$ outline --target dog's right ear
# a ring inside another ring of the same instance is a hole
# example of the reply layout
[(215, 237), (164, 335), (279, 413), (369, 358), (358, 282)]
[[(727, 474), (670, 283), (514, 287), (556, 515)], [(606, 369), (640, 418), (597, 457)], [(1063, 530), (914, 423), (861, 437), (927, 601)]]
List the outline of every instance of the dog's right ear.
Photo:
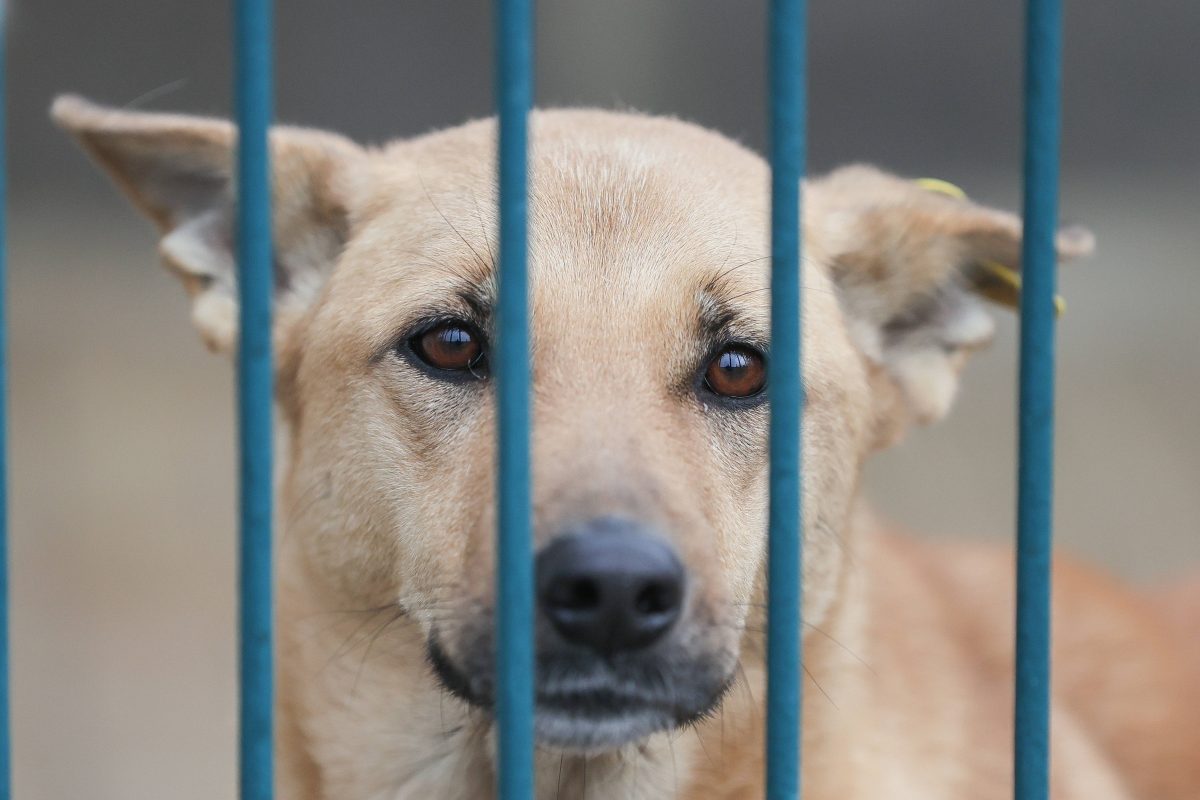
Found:
[[(68, 130), (163, 233), (159, 250), (167, 266), (180, 276), (193, 301), (192, 318), (207, 344), (216, 351), (230, 351), (237, 336), (236, 273), (234, 251), (234, 154), (237, 130), (227, 121), (188, 116), (127, 111), (102, 107), (77, 97), (63, 95), (54, 104), (51, 115), (59, 125)], [(348, 235), (346, 177), (365, 152), (351, 141), (326, 132), (278, 127), (271, 134), (275, 259), (275, 312), (277, 333), (309, 306), (323, 286)]]

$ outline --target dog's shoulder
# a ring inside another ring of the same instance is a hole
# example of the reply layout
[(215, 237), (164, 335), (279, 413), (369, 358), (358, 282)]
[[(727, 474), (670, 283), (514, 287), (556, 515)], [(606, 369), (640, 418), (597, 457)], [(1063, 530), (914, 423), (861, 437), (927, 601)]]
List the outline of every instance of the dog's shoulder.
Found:
[[(1171, 592), (1150, 593), (1071, 556), (1059, 554), (1053, 566), (1053, 695), (1056, 708), (1069, 715), (1092, 747), (1105, 754), (1138, 797), (1183, 798), (1200, 782), (1200, 727), (1193, 710), (1200, 706), (1200, 670), (1197, 666), (1197, 619), (1200, 615), (1200, 581), (1182, 584)], [(1015, 632), (1015, 561), (1011, 546), (988, 542), (930, 540), (891, 531), (876, 532), (876, 554), (871, 560), (871, 577), (887, 587), (876, 596), (875, 612), (908, 604), (924, 613), (923, 620), (906, 611), (908, 624), (932, 625), (919, 636), (947, 639), (937, 649), (973, 671), (972, 680), (1011, 699)]]

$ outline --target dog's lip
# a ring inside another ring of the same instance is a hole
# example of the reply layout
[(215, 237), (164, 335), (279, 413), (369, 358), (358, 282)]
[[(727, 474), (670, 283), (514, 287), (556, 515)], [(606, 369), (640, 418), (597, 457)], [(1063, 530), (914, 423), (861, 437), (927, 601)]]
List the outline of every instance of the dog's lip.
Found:
[[(616, 683), (612, 676), (592, 674), (558, 678), (535, 688), (537, 739), (544, 745), (587, 750), (618, 746), (657, 732), (691, 725), (714, 713), (732, 686), (734, 676), (728, 675), (718, 690), (696, 707), (680, 707), (663, 687), (661, 692), (626, 682)], [(427, 639), (427, 656), (435, 677), (446, 691), (470, 705), (491, 712), (490, 688), (476, 693), (470, 680), (460, 671), (440, 645), (435, 635)]]
[[(607, 678), (579, 680), (556, 680), (551, 686), (537, 686), (535, 698), (538, 707), (551, 711), (568, 712), (577, 717), (613, 717), (639, 711), (650, 710), (672, 713), (674, 709), (666, 699), (652, 692), (614, 687)], [(427, 649), (428, 659), (438, 680), (447, 691), (472, 705), (485, 708), (490, 702), (473, 691), (469, 681), (460, 671), (435, 639), (430, 639)]]
[(675, 714), (673, 706), (667, 699), (654, 694), (606, 687), (599, 687), (589, 689), (539, 690), (536, 695), (537, 706), (548, 710), (563, 711), (582, 717), (600, 717), (621, 716), (634, 712), (652, 710)]
[(650, 735), (674, 729), (685, 723), (691, 715), (684, 713), (665, 698), (650, 692), (612, 688), (591, 688), (552, 691), (538, 690), (536, 697), (535, 731), (539, 746), (579, 753), (599, 752), (639, 741)]
[(673, 729), (677, 724), (669, 711), (653, 708), (628, 709), (619, 713), (614, 712), (601, 715), (587, 715), (575, 710), (548, 708), (539, 703), (535, 720), (535, 733), (539, 747), (584, 754), (601, 752), (633, 743), (652, 735)]

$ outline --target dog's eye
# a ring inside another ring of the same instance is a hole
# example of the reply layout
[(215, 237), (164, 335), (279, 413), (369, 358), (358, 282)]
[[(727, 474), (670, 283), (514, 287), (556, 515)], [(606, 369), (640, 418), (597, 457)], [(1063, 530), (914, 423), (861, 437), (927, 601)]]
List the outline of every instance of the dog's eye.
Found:
[(484, 356), (483, 336), (470, 324), (458, 321), (449, 321), (440, 324), (413, 337), (410, 341), (410, 346), (415, 354), (428, 365), (439, 370), (458, 372), (470, 371), (480, 375)]
[(762, 354), (746, 345), (726, 345), (709, 363), (706, 369), (704, 381), (709, 390), (718, 395), (731, 398), (745, 398), (757, 395), (764, 389), (766, 382), (766, 371), (765, 360)]

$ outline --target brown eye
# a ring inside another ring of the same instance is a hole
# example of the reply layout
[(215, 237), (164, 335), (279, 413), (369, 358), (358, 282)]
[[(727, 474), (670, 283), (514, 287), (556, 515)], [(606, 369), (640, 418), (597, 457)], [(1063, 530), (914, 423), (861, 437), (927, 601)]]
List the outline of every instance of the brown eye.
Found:
[(484, 350), (481, 336), (474, 327), (466, 323), (453, 321), (440, 324), (414, 337), (410, 343), (413, 350), (421, 360), (435, 369), (459, 372), (471, 370), (475, 374), (483, 361)]
[(736, 398), (746, 398), (759, 394), (766, 385), (766, 370), (764, 357), (758, 351), (744, 345), (729, 345), (722, 350), (709, 362), (705, 374), (705, 383), (712, 392), (723, 397)]

